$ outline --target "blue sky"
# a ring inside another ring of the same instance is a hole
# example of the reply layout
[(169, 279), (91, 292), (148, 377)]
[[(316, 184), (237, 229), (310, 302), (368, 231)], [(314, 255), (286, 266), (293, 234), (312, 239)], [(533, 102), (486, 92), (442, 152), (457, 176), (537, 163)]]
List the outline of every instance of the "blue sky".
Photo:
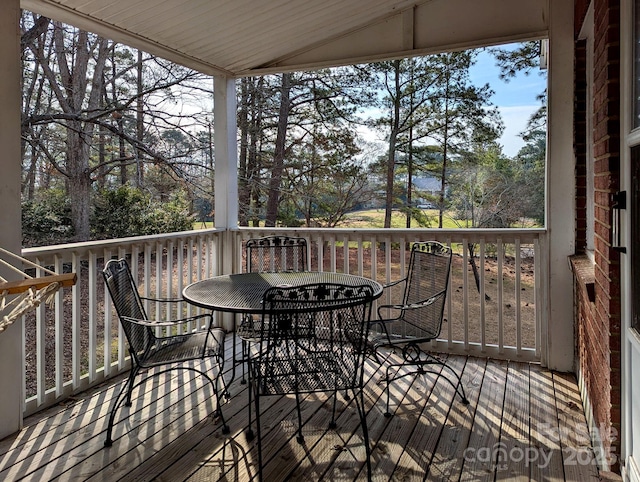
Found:
[(540, 70), (533, 71), (527, 76), (521, 73), (507, 83), (499, 78), (499, 70), (495, 65), (495, 61), (492, 55), (487, 52), (480, 52), (477, 64), (472, 68), (471, 79), (477, 86), (488, 82), (495, 93), (491, 100), (500, 110), (505, 127), (505, 131), (499, 141), (503, 146), (503, 152), (512, 158), (524, 144), (519, 135), (526, 127), (529, 117), (540, 107), (540, 103), (536, 98), (546, 88), (546, 72), (540, 76)]
[[(480, 51), (477, 62), (471, 69), (470, 76), (473, 83), (478, 86), (488, 83), (495, 92), (491, 99), (493, 104), (499, 108), (505, 129), (499, 141), (503, 148), (504, 154), (513, 158), (524, 145), (520, 135), (525, 130), (530, 116), (540, 108), (540, 102), (537, 98), (545, 89), (547, 81), (546, 71), (534, 70), (528, 75), (521, 73), (507, 82), (499, 78), (499, 69), (495, 64), (495, 59), (489, 52)], [(367, 128), (358, 129), (364, 139), (375, 144), (384, 144), (381, 134)], [(504, 48), (515, 48), (518, 44), (509, 44), (500, 46)]]

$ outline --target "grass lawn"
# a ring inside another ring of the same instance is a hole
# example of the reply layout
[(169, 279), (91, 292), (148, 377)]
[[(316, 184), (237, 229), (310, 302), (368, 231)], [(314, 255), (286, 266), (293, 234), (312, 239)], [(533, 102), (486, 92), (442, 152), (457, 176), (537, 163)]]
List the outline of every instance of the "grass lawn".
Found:
[[(368, 209), (347, 214), (345, 221), (336, 227), (357, 228), (365, 229), (370, 228), (384, 228), (384, 223), (385, 209)], [(434, 228), (438, 227), (438, 210), (434, 209), (424, 209), (423, 212), (428, 223), (423, 226), (419, 226), (415, 219), (411, 222), (412, 227), (428, 227)], [(392, 213), (391, 228), (406, 228), (406, 217), (398, 211)], [(443, 228), (456, 228), (465, 227), (465, 222), (455, 220), (446, 213), (443, 219)], [(199, 221), (194, 223), (193, 229), (207, 229), (215, 227), (212, 222), (205, 222)]]
[(213, 228), (215, 227), (213, 222), (210, 222), (198, 221), (194, 223), (193, 224), (193, 228), (194, 230), (207, 229)]
[[(370, 209), (349, 213), (341, 227), (360, 228), (384, 228), (384, 223), (385, 209)], [(426, 222), (424, 226), (419, 226), (415, 219), (412, 220), (411, 227), (425, 227), (438, 228), (438, 215), (439, 211), (436, 209), (422, 209)], [(391, 228), (406, 228), (406, 216), (398, 211), (392, 211)], [(445, 213), (443, 220), (443, 228), (457, 228), (464, 227), (464, 222), (455, 220)]]

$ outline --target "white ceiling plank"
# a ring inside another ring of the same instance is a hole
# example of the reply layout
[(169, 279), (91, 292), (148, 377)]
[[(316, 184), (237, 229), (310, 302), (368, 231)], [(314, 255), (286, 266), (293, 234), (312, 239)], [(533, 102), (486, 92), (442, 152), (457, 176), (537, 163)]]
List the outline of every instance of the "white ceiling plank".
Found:
[(522, 39), (544, 37), (548, 30), (548, 0), (323, 0), (273, 0), (267, 1), (243, 0), (21, 0), (22, 7), (190, 67), (205, 73), (238, 76), (317, 68), (431, 53), (440, 51)]
[(403, 28), (401, 14), (379, 23), (371, 24), (366, 27), (308, 49), (301, 49), (287, 57), (280, 58), (252, 70), (259, 73), (333, 65), (343, 65), (408, 56), (423, 55), (439, 52), (530, 39), (544, 38), (548, 32), (548, 8), (546, 0), (530, 0), (515, 2), (508, 0), (435, 0), (427, 4), (416, 6), (414, 10), (414, 49), (405, 50), (403, 40)]

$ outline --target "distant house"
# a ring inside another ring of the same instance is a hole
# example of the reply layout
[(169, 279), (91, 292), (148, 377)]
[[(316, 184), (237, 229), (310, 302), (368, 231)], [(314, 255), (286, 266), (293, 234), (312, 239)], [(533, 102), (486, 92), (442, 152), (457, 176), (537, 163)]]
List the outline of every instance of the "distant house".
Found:
[(412, 180), (418, 197), (415, 199), (414, 203), (418, 208), (429, 209), (436, 207), (437, 202), (441, 189), (441, 182), (439, 179), (432, 177), (417, 177)]
[(413, 183), (415, 188), (423, 193), (435, 196), (440, 193), (441, 185), (441, 181), (433, 177), (417, 177), (413, 179)]

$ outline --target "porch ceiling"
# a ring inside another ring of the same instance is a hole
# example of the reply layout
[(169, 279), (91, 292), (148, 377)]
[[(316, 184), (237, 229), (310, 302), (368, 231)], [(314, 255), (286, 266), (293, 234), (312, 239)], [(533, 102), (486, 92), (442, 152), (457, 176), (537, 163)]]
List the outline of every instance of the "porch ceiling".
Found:
[(545, 37), (548, 31), (548, 0), (369, 0), (177, 0), (21, 0), (22, 7), (146, 51), (211, 75), (222, 74), (236, 77), (292, 70), (301, 70), (425, 54), (438, 51)]

